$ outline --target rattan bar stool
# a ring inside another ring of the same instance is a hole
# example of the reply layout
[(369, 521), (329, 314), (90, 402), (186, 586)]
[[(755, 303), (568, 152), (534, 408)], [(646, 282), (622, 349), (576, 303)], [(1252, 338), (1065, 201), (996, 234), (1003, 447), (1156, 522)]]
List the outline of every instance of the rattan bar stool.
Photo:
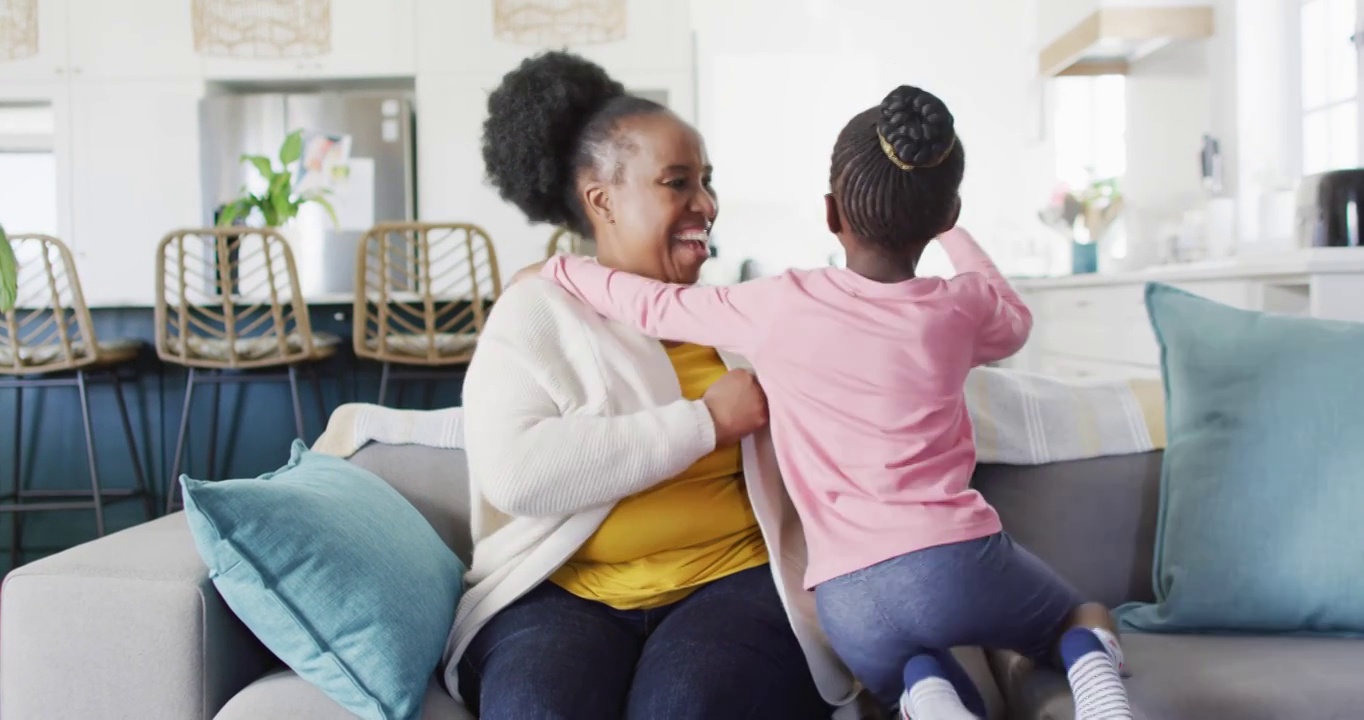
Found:
[[(14, 453), (12, 461), (13, 491), (0, 496), (0, 513), (12, 514), (10, 552), (11, 568), (22, 560), (23, 518), (29, 512), (67, 510), (93, 510), (98, 536), (105, 533), (104, 504), (141, 497), (149, 520), (154, 513), (153, 499), (129, 416), (119, 371), (131, 367), (144, 343), (139, 340), (98, 341), (69, 249), (55, 237), (34, 234), (9, 236), (20, 267), (16, 306), (0, 315), (0, 388), (14, 390)], [(90, 489), (32, 489), (24, 479), (23, 436), (25, 391), (30, 389), (68, 387), (78, 390), (90, 480)], [(101, 484), (89, 394), (89, 385), (104, 382), (112, 385), (136, 483), (132, 489), (104, 489)]]
[(551, 236), (546, 249), (546, 259), (551, 258), (559, 254), (596, 256), (596, 242), (583, 237), (566, 228), (559, 228)]
[(357, 252), (353, 335), (355, 356), (383, 364), (377, 402), (384, 405), (390, 382), (408, 380), (441, 380), (468, 367), (491, 304), (501, 293), (501, 280), (494, 248), (488, 235), (476, 225), (461, 223), (417, 223), (386, 223), (374, 226), (360, 241)]
[(307, 307), (300, 291), (296, 266), (286, 238), (274, 229), (235, 227), (180, 230), (167, 235), (160, 244), (157, 256), (156, 348), (162, 361), (187, 368), (186, 389), (166, 496), (166, 512), (172, 512), (178, 503), (178, 478), (181, 472), (195, 386), (208, 384), (212, 389), (208, 458), (209, 477), (215, 468), (220, 392), (222, 385), (270, 382), (288, 382), (297, 437), (307, 439), (299, 390), (299, 370), (308, 372), (316, 394), (321, 423), (325, 425), (327, 413), (315, 364), (334, 355), (341, 339), (336, 336), (312, 331)]

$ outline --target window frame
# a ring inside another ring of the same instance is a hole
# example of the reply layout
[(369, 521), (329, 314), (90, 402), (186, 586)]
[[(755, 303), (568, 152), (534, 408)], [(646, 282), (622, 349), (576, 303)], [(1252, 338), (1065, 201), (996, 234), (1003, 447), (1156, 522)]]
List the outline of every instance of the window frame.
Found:
[[(1300, 177), (1343, 167), (1364, 167), (1364, 61), (1360, 58), (1364, 48), (1364, 0), (1355, 0), (1355, 29), (1340, 29), (1342, 43), (1353, 41), (1355, 46), (1356, 76), (1354, 93), (1351, 97), (1328, 101), (1307, 108), (1304, 98), (1306, 82), (1304, 77), (1303, 12), (1307, 4), (1325, 0), (1294, 0), (1291, 4), (1291, 12), (1287, 14), (1291, 21), (1292, 67), (1293, 88), (1292, 99), (1294, 110), (1291, 123), (1293, 155), (1295, 159), (1295, 174)], [(1352, 104), (1355, 108), (1355, 126), (1356, 146), (1353, 160), (1340, 164), (1331, 161), (1325, 169), (1308, 167), (1306, 136), (1309, 117), (1320, 113), (1325, 114), (1328, 124), (1331, 111)], [(1338, 32), (1333, 28), (1330, 33)]]

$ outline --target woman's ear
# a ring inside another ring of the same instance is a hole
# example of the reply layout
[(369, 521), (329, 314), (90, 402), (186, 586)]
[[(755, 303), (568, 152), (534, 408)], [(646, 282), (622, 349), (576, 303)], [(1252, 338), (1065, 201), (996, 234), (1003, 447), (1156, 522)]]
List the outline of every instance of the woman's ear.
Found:
[(830, 232), (838, 236), (842, 231), (842, 223), (840, 214), (835, 197), (832, 193), (825, 194), (826, 216), (826, 221)]
[(601, 183), (594, 182), (585, 186), (582, 191), (582, 200), (584, 208), (590, 220), (595, 220), (607, 224), (614, 223), (614, 216), (611, 206), (611, 201), (607, 186)]

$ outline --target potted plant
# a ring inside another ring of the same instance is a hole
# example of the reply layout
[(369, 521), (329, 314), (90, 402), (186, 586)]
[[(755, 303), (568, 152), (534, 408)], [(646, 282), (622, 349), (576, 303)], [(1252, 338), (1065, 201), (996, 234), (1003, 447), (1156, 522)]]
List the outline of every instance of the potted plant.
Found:
[(277, 160), (261, 155), (242, 155), (241, 162), (250, 164), (263, 182), (264, 190), (255, 194), (244, 186), (238, 198), (224, 206), (217, 219), (219, 227), (247, 223), (249, 219), (258, 216), (259, 222), (283, 236), (298, 264), (301, 282), (306, 291), (319, 281), (313, 274), (321, 271), (321, 265), (314, 257), (321, 252), (320, 237), (309, 233), (295, 221), (302, 207), (314, 202), (328, 213), (334, 226), (339, 224), (335, 210), (326, 197), (331, 192), (324, 185), (302, 190), (295, 185), (295, 178), (304, 176), (303, 172), (296, 173), (304, 152), (303, 130), (295, 130), (286, 137), (277, 154)]
[(278, 229), (283, 227), (296, 217), (301, 207), (308, 203), (316, 203), (327, 211), (334, 224), (339, 224), (333, 207), (325, 196), (330, 192), (324, 188), (297, 194), (293, 185), (294, 174), (291, 167), (300, 160), (303, 148), (302, 130), (295, 130), (286, 137), (278, 153), (279, 170), (271, 158), (260, 155), (242, 155), (242, 163), (250, 163), (265, 182), (266, 190), (258, 195), (243, 188), (241, 197), (225, 206), (218, 219), (219, 226), (230, 226), (240, 219), (245, 219), (254, 211), (259, 211), (265, 226)]
[(17, 298), (17, 289), (18, 271), (16, 257), (5, 233), (3, 226), (0, 226), (0, 312), (7, 312), (13, 308)]

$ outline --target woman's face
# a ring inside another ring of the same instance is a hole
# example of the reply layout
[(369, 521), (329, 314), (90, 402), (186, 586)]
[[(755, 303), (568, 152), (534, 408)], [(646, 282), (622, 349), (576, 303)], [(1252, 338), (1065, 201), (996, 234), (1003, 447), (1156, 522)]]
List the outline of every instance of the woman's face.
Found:
[(598, 168), (600, 177), (580, 183), (580, 192), (597, 241), (598, 259), (605, 265), (666, 282), (690, 284), (697, 282), (702, 264), (709, 258), (709, 232), (718, 212), (716, 196), (711, 186), (711, 169), (702, 139), (697, 131), (668, 111), (622, 119)]

